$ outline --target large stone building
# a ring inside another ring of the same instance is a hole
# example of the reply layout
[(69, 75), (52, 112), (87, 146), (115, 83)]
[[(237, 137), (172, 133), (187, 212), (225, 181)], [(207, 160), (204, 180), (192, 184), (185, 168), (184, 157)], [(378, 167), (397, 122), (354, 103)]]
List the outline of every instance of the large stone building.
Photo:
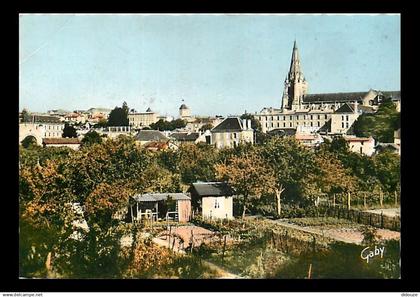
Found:
[(315, 132), (321, 132), (331, 134), (345, 134), (349, 132), (353, 123), (362, 112), (374, 112), (383, 98), (388, 97), (394, 101), (399, 111), (400, 107), (400, 91), (388, 92), (384, 92), (373, 90), (365, 92), (336, 93), (308, 94), (308, 83), (305, 78), (303, 73), (298, 50), (296, 42), (294, 44), (289, 72), (285, 80), (281, 108), (264, 108), (253, 116), (260, 121), (263, 132), (293, 128), (296, 129), (300, 126), (309, 127)]
[(151, 124), (156, 123), (159, 119), (159, 115), (157, 112), (153, 112), (149, 107), (145, 112), (130, 113), (128, 114), (129, 126), (133, 127), (134, 128), (138, 128), (149, 127)]
[(61, 138), (63, 131), (64, 127), (64, 123), (60, 121), (57, 117), (52, 116), (30, 115), (29, 118), (19, 124), (19, 143), (28, 136), (32, 136), (36, 138), (38, 145), (42, 145), (42, 138)]

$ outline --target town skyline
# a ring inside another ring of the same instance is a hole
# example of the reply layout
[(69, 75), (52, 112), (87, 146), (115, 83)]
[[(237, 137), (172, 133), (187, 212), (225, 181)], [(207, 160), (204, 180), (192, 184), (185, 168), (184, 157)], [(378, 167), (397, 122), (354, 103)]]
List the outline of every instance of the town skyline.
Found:
[[(45, 112), (52, 109), (83, 110), (95, 107), (112, 109), (126, 101), (129, 107), (142, 112), (149, 107), (162, 114), (177, 115), (179, 106), (184, 102), (195, 115), (228, 115), (257, 112), (268, 106), (280, 108), (284, 79), (289, 67), (293, 42), (297, 42), (306, 79), (310, 82), (309, 93), (332, 93), (366, 91), (371, 89), (391, 91), (400, 89), (400, 15), (359, 15), (355, 16), (317, 15), (182, 15), (177, 17), (173, 15), (59, 15), (20, 15), (20, 87), (19, 110), (26, 108), (34, 112)], [(315, 20), (318, 26), (310, 26)]]

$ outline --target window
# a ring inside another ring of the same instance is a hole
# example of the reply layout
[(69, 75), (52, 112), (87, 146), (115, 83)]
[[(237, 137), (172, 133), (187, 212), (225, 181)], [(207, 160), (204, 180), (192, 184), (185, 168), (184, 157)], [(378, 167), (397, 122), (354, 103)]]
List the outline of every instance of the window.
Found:
[(344, 128), (344, 122), (340, 123), (342, 124), (342, 128)]
[(327, 119), (327, 115), (325, 115), (324, 118)]
[(318, 115), (318, 119), (320, 119), (320, 115)]
[(318, 121), (317, 125), (318, 123), (318, 127), (320, 127), (320, 122)]
[(297, 114), (296, 119), (299, 120), (299, 115), (298, 116)]
[(290, 127), (292, 127), (292, 122), (290, 122)]
[(220, 205), (217, 199), (215, 200), (215, 204), (214, 208), (220, 208)]
[(284, 121), (283, 123), (283, 127), (286, 127), (286, 123)]
[(349, 120), (349, 116), (347, 114), (346, 116), (346, 121), (348, 121)]
[(344, 121), (344, 115), (342, 115), (341, 119), (342, 117), (342, 121)]
[(280, 127), (280, 123), (278, 121), (277, 126), (278, 127)]
[(346, 128), (349, 128), (349, 124), (350, 123), (346, 122)]
[(292, 116), (290, 116), (290, 120), (292, 120)]
[(313, 122), (310, 122), (310, 126), (312, 127), (313, 126)]
[(312, 116), (311, 114), (310, 119), (313, 120), (313, 115)]

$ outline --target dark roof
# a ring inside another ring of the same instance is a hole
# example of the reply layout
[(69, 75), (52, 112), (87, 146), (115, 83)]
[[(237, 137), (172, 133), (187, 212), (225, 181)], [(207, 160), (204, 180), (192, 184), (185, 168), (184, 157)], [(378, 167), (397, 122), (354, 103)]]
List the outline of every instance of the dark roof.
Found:
[(348, 92), (344, 93), (331, 93), (313, 94), (309, 94), (304, 96), (303, 101), (304, 103), (321, 102), (335, 102), (356, 101), (361, 101), (363, 98), (367, 93), (368, 92)]
[(232, 196), (233, 192), (231, 188), (224, 182), (200, 182), (196, 183), (193, 183), (191, 188), (190, 189), (190, 190), (194, 190), (200, 197), (207, 196)]
[(232, 118), (227, 118), (218, 125), (212, 129), (211, 128), (211, 132), (238, 132), (242, 131), (242, 126), (239, 118), (237, 117), (230, 117)]
[(148, 112), (152, 112), (151, 108), (150, 107), (145, 111)]
[(45, 144), (80, 144), (80, 140), (77, 138), (43, 138), (42, 142)]
[(38, 123), (62, 123), (59, 118), (54, 116), (40, 115), (32, 115), (31, 118), (31, 122)]
[(273, 135), (288, 136), (292, 136), (296, 134), (296, 128), (277, 128), (279, 129), (274, 129), (270, 131), (268, 131), (268, 134)]
[(351, 105), (347, 103), (344, 104), (333, 113), (354, 113), (354, 109), (353, 108), (354, 104)]
[(172, 198), (174, 200), (191, 200), (191, 198), (187, 195), (183, 193), (148, 193), (146, 194), (138, 194), (133, 196), (133, 199), (138, 202), (152, 202), (163, 201), (168, 199), (168, 197)]
[(170, 139), (166, 137), (166, 136), (159, 131), (155, 130), (141, 130), (136, 134), (135, 139), (139, 141), (166, 141)]
[(174, 132), (168, 137), (173, 138), (178, 141), (195, 141), (200, 135), (199, 133), (193, 132)]
[(184, 104), (182, 104), (179, 109), (188, 109), (188, 107)]

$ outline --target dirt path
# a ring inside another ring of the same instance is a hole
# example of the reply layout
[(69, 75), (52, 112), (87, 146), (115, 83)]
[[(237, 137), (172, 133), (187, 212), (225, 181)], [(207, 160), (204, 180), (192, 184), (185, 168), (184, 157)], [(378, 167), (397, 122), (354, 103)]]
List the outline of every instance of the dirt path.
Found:
[(202, 260), (202, 263), (209, 268), (215, 271), (222, 276), (218, 277), (218, 279), (241, 279), (244, 277), (239, 277), (241, 276), (229, 272), (220, 267), (213, 263), (209, 262), (205, 260)]

